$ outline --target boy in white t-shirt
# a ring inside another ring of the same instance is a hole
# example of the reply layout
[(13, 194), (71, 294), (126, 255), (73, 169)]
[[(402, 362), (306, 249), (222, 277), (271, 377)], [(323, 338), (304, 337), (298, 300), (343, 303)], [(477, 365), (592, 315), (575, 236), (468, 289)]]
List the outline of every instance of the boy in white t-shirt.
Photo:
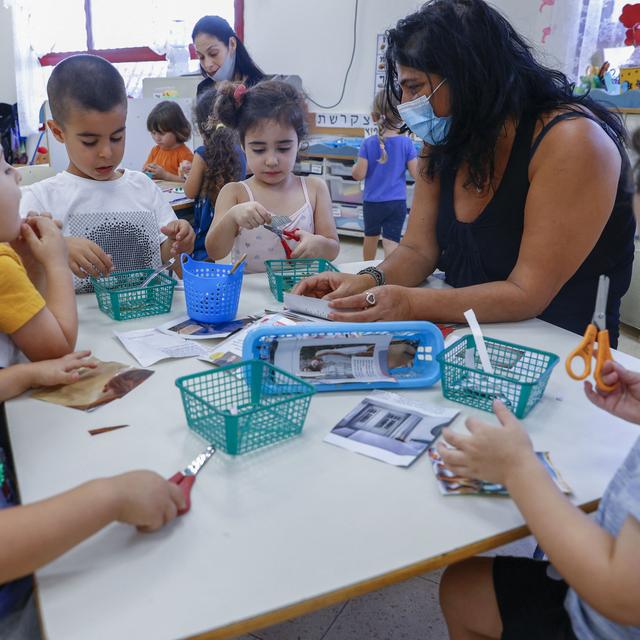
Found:
[[(65, 59), (55, 67), (48, 82), (47, 91), (53, 119), (47, 123), (54, 137), (65, 145), (69, 159), (68, 169), (58, 175), (24, 188), (20, 211), (23, 217), (34, 211), (48, 211), (63, 224), (63, 232), (67, 238), (70, 267), (77, 277), (107, 275), (113, 268), (112, 259), (105, 247), (132, 246), (132, 225), (114, 224), (109, 227), (109, 238), (102, 246), (88, 238), (69, 236), (69, 214), (105, 214), (121, 212), (136, 212), (155, 217), (159, 230), (160, 255), (163, 262), (183, 252), (192, 253), (195, 235), (189, 221), (177, 219), (170, 205), (165, 201), (159, 188), (142, 172), (118, 169), (124, 153), (127, 98), (124, 82), (115, 67), (101, 57), (82, 54)], [(149, 257), (140, 255), (140, 267), (148, 266)], [(179, 260), (176, 270), (180, 273)]]

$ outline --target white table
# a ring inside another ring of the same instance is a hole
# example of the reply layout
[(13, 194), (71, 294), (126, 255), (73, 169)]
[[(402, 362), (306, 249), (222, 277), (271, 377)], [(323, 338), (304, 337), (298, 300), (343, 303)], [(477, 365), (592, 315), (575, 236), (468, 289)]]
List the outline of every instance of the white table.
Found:
[[(112, 525), (36, 574), (42, 621), (47, 637), (53, 640), (224, 638), (254, 630), (402, 580), (524, 536), (523, 520), (511, 500), (473, 497), (441, 497), (425, 455), (408, 469), (397, 468), (321, 442), (330, 429), (363, 395), (359, 392), (316, 394), (301, 437), (236, 458), (219, 453), (204, 467), (192, 491), (193, 510), (156, 534), (142, 535), (123, 525)], [(191, 359), (162, 361), (151, 378), (124, 398), (88, 414), (22, 397), (6, 404), (7, 417), (23, 502), (27, 503), (69, 488), (88, 479), (138, 468), (151, 468), (168, 477), (206, 447), (187, 427), (174, 378), (206, 368), (207, 364)], [(582, 395), (581, 384), (568, 379), (562, 361), (554, 371), (544, 397), (525, 422), (537, 450), (548, 450), (575, 493), (574, 502), (592, 510), (611, 476), (640, 432), (636, 428), (594, 409)], [(112, 335), (112, 330), (155, 326), (169, 319), (163, 316), (118, 324), (99, 312), (93, 295), (79, 297), (81, 323), (78, 347), (91, 347), (98, 358), (135, 363)], [(563, 358), (579, 337), (535, 319), (522, 323), (485, 326), (486, 335), (551, 351)], [(273, 303), (263, 275), (245, 277), (239, 313), (256, 312)], [(402, 392), (435, 405), (447, 404), (438, 387)], [(124, 423), (131, 427), (92, 437), (87, 429)], [(183, 295), (177, 292), (171, 315), (183, 314)], [(461, 429), (463, 418), (477, 411), (455, 404), (462, 412), (455, 425)], [(639, 368), (638, 360), (616, 354), (626, 365)]]

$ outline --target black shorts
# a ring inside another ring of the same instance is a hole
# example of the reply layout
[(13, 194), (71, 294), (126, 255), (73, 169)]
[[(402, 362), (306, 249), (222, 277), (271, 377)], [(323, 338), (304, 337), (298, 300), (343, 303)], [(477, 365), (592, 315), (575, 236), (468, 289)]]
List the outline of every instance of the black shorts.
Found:
[(364, 201), (363, 206), (364, 228), (365, 236), (373, 236), (378, 237), (382, 233), (383, 238), (396, 242), (400, 242), (402, 233), (402, 229), (407, 213), (406, 200), (393, 200), (395, 201), (374, 202)]
[(502, 640), (577, 640), (571, 626), (570, 618), (564, 606), (564, 602), (568, 587), (564, 580), (547, 576), (548, 562), (518, 557), (498, 557), (493, 560), (493, 582), (503, 627)]

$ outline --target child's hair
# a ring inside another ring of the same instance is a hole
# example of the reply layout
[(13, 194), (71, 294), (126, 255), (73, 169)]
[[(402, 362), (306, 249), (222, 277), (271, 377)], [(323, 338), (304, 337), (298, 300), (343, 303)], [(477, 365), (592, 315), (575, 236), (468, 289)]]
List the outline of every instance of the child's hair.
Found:
[(127, 106), (127, 96), (123, 78), (112, 64), (103, 58), (88, 54), (78, 54), (65, 59), (56, 65), (52, 72), (47, 85), (47, 93), (53, 119), (62, 126), (68, 117), (70, 110), (74, 107), (101, 112), (107, 112), (120, 105)]
[(208, 15), (199, 19), (195, 25), (192, 32), (192, 40), (194, 40), (198, 34), (204, 33), (214, 37), (221, 41), (225, 46), (229, 46), (229, 39), (234, 36), (236, 43), (235, 74), (244, 79), (248, 85), (254, 85), (264, 78), (264, 74), (260, 68), (256, 65), (250, 56), (246, 48), (242, 42), (226, 20), (219, 16)]
[(384, 165), (388, 160), (388, 155), (386, 149), (383, 135), (386, 130), (394, 129), (398, 130), (402, 127), (402, 122), (399, 118), (395, 109), (398, 103), (395, 97), (391, 96), (392, 104), (388, 100), (385, 90), (379, 90), (374, 99), (372, 114), (376, 117), (377, 132), (380, 150), (380, 157), (377, 162)]
[(295, 130), (300, 144), (306, 136), (308, 129), (308, 112), (306, 102), (302, 94), (294, 87), (286, 82), (275, 80), (267, 80), (247, 89), (244, 85), (227, 82), (219, 84), (215, 111), (220, 122), (236, 129), (243, 144), (247, 130), (253, 127), (261, 120), (276, 120), (280, 125), (290, 126)]
[(238, 137), (236, 132), (231, 128), (224, 125), (216, 118), (214, 109), (217, 95), (216, 89), (212, 88), (199, 95), (195, 107), (195, 116), (199, 132), (203, 139), (205, 148), (204, 159), (206, 167), (200, 193), (208, 197), (214, 204), (219, 192), (226, 183), (240, 180), (242, 176), (242, 166), (238, 152)]
[(147, 120), (147, 128), (149, 132), (166, 133), (174, 133), (177, 143), (183, 143), (191, 136), (191, 126), (179, 105), (172, 101), (162, 101), (153, 108), (149, 114)]

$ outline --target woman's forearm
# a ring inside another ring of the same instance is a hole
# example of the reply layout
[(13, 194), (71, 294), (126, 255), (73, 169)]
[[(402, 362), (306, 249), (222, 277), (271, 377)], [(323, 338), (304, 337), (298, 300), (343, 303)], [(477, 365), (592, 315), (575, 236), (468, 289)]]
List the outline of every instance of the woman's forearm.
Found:
[(464, 312), (470, 308), (474, 310), (479, 322), (509, 322), (525, 320), (536, 316), (544, 310), (545, 306), (541, 306), (531, 299), (532, 297), (519, 287), (508, 281), (500, 281), (459, 288), (434, 289), (428, 288), (407, 290), (411, 306), (413, 319), (421, 319), (436, 322), (465, 322)]
[(385, 273), (385, 279), (387, 284), (393, 284), (410, 287), (414, 287), (423, 283), (428, 276), (432, 274), (436, 266), (437, 256), (430, 256), (426, 253), (406, 244), (401, 243), (378, 267)]

